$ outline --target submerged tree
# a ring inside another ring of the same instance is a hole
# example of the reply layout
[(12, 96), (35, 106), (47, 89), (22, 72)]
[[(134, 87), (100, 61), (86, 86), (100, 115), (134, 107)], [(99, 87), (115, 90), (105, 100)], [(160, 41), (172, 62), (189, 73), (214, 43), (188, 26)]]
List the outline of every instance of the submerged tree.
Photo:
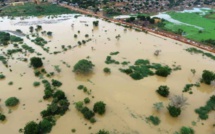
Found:
[(94, 66), (94, 65), (91, 61), (83, 59), (81, 60), (80, 60), (75, 64), (73, 68), (73, 72), (77, 73), (86, 74), (91, 72)]
[(41, 58), (37, 57), (33, 57), (30, 59), (30, 63), (34, 68), (38, 68), (43, 66), (43, 63)]

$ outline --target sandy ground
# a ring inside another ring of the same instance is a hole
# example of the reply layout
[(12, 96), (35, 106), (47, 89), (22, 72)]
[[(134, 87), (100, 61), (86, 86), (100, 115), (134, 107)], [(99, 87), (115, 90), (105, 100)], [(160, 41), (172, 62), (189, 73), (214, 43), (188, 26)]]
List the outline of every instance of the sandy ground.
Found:
[[(49, 72), (54, 71), (53, 65), (59, 65), (63, 71), (52, 78), (60, 80), (63, 84), (60, 89), (64, 91), (70, 102), (70, 111), (58, 119), (56, 124), (53, 128), (51, 134), (72, 134), (71, 129), (76, 129), (76, 133), (81, 134), (86, 134), (95, 133), (100, 129), (104, 129), (108, 130), (112, 133), (123, 134), (171, 134), (179, 130), (181, 126), (189, 126), (193, 128), (197, 134), (213, 134), (215, 130), (213, 127), (215, 112), (210, 112), (208, 120), (204, 121), (199, 120), (197, 115), (193, 110), (199, 107), (203, 106), (210, 96), (214, 95), (214, 87), (203, 84), (198, 88), (193, 87), (193, 94), (183, 93), (184, 96), (188, 98), (188, 105), (184, 108), (181, 114), (178, 118), (172, 118), (169, 114), (166, 108), (169, 102), (168, 98), (161, 98), (155, 91), (161, 85), (168, 85), (170, 88), (170, 96), (175, 95), (181, 95), (185, 84), (198, 82), (201, 77), (202, 71), (206, 69), (214, 71), (215, 62), (208, 58), (186, 52), (184, 49), (189, 47), (188, 45), (166, 38), (151, 34), (147, 34), (133, 30), (124, 31), (124, 28), (111, 23), (99, 20), (99, 28), (93, 28), (92, 22), (96, 18), (90, 18), (82, 16), (76, 19), (72, 17), (68, 20), (50, 24), (41, 24), (44, 30), (53, 32), (53, 38), (43, 37), (50, 42), (46, 46), (50, 47), (50, 51), (61, 50), (61, 45), (70, 46), (76, 46), (78, 41), (85, 39), (84, 35), (87, 33), (92, 40), (86, 44), (67, 51), (56, 56), (48, 54), (25, 38), (25, 42), (32, 47), (38, 52), (42, 53), (42, 57), (46, 57), (43, 61), (45, 69)], [(33, 81), (41, 81), (34, 76), (33, 69), (28, 67), (29, 63), (13, 60), (9, 60), (9, 64), (13, 71), (11, 72), (1, 64), (0, 70), (7, 78), (0, 81), (0, 96), (1, 100), (0, 104), (2, 112), (7, 116), (7, 121), (0, 123), (0, 127), (1, 133), (8, 134), (19, 134), (18, 130), (24, 127), (27, 122), (34, 120), (41, 119), (40, 111), (44, 110), (49, 102), (42, 99), (44, 87), (41, 84), (38, 88), (33, 87)], [(152, 62), (166, 64), (170, 66), (174, 65), (181, 65), (182, 70), (177, 71), (173, 71), (171, 75), (166, 78), (155, 76), (149, 77), (136, 81), (119, 71), (122, 65), (108, 65), (104, 62), (109, 53), (116, 51), (121, 52), (113, 58), (119, 61), (130, 61), (132, 65), (136, 59), (148, 59)], [(94, 103), (101, 100), (107, 104), (105, 116), (100, 116), (96, 115), (97, 122), (93, 124), (85, 120), (81, 114), (76, 110), (73, 103), (84, 99), (86, 97), (92, 98), (88, 107), (92, 108)], [(86, 58), (88, 55), (95, 66), (92, 75), (86, 76), (78, 76), (72, 72), (72, 68), (78, 60)], [(29, 34), (29, 25), (13, 25), (20, 20), (8, 20), (5, 18), (0, 21), (0, 30), (13, 30), (20, 29), (25, 33)], [(4, 105), (4, 101), (10, 96), (15, 96), (20, 99), (20, 104), (9, 112), (9, 108)], [(151, 115), (155, 115), (160, 118), (161, 124), (157, 126), (147, 123), (145, 118)], [(93, 91), (89, 96), (76, 88), (80, 84), (84, 85)], [(152, 105), (157, 102), (163, 102), (165, 107), (160, 112), (156, 112)], [(112, 70), (110, 75), (103, 74), (103, 67), (108, 67)], [(157, 58), (152, 54), (158, 49), (162, 51)], [(62, 64), (62, 60), (72, 66), (69, 68)], [(193, 75), (189, 69), (195, 69), (197, 74)], [(115, 37), (119, 34), (122, 36), (118, 41)], [(14, 58), (22, 56), (22, 54), (14, 54)], [(7, 83), (12, 80), (14, 84), (10, 86)], [(78, 39), (73, 38), (74, 34), (78, 34)], [(28, 58), (35, 56), (35, 54), (29, 54)], [(197, 122), (196, 126), (192, 126), (193, 121)], [(4, 51), (9, 48), (4, 48), (0, 54)], [(83, 24), (79, 21), (87, 21)], [(96, 49), (92, 51), (91, 46)], [(76, 33), (80, 29), (80, 34)], [(21, 90), (17, 89), (22, 86)], [(74, 27), (70, 26), (74, 23)]]

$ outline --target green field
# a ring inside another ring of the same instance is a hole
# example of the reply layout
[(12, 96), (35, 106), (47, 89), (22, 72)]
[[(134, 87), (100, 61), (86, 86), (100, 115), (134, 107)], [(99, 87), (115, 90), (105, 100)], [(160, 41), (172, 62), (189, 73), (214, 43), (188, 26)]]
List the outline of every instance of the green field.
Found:
[[(165, 25), (164, 27), (165, 29), (171, 31), (176, 32), (179, 30), (177, 29), (181, 29), (185, 32), (184, 36), (190, 39), (198, 41), (202, 41), (204, 40), (211, 39), (215, 40), (215, 19), (200, 15), (199, 13), (186, 13), (174, 12), (170, 12), (166, 14), (170, 15), (173, 19), (174, 19), (184, 23), (187, 23), (185, 24), (176, 24), (166, 21), (165, 20)], [(215, 14), (210, 14), (214, 16), (215, 16)], [(189, 25), (186, 25), (187, 24)], [(190, 26), (191, 25), (193, 26)], [(201, 28), (198, 28), (199, 27)]]
[(33, 16), (50, 15), (58, 15), (63, 14), (74, 13), (74, 12), (70, 10), (57, 5), (50, 4), (46, 3), (42, 3), (39, 5), (37, 5), (33, 3), (25, 3), (25, 5), (10, 6), (3, 9), (4, 10), (0, 12), (0, 16)]

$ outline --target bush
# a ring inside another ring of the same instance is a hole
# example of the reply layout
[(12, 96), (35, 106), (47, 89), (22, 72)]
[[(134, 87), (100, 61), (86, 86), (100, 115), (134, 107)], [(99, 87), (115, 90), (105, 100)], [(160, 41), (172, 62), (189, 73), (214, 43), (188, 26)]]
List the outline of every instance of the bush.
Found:
[(77, 102), (76, 101), (75, 106), (78, 111), (81, 111), (83, 108), (83, 102), (81, 101)]
[(92, 111), (87, 107), (85, 107), (81, 109), (81, 113), (83, 114), (85, 119), (90, 120), (93, 116), (94, 118), (95, 113), (94, 115), (93, 111)]
[(0, 113), (0, 121), (4, 121), (6, 118), (6, 116)]
[(109, 134), (109, 131), (107, 131), (103, 129), (104, 130), (98, 130), (100, 131), (95, 134)]
[(43, 63), (41, 58), (37, 57), (32, 57), (30, 60), (31, 63), (30, 63), (34, 68), (38, 68), (43, 66)]
[(211, 85), (211, 81), (215, 80), (215, 74), (213, 72), (206, 70), (204, 70), (202, 76), (202, 78), (203, 82), (204, 82), (209, 85), (210, 83)]
[(192, 128), (183, 126), (182, 128), (181, 126), (180, 133), (181, 134), (194, 134), (195, 133), (193, 129)]
[(153, 125), (159, 125), (161, 121), (160, 120), (158, 117), (154, 116), (152, 116), (152, 115), (147, 118), (147, 119), (152, 122)]
[(46, 119), (47, 118), (43, 119), (44, 120), (40, 121), (39, 126), (40, 132), (45, 134), (50, 132), (53, 126), (54, 124), (55, 126), (55, 120), (51, 119), (53, 118)]
[(110, 68), (105, 67), (103, 70), (105, 73), (111, 73), (111, 72)]
[(169, 114), (173, 117), (178, 117), (181, 113), (181, 109), (174, 106), (170, 106), (170, 104), (167, 108), (169, 112)]
[(32, 84), (36, 87), (40, 85), (40, 82), (36, 82), (36, 81)]
[(159, 90), (156, 90), (157, 93), (164, 97), (167, 97), (169, 94), (169, 87), (165, 86), (161, 86), (157, 89)]
[(98, 103), (97, 101), (94, 105), (93, 110), (94, 112), (99, 114), (102, 115), (105, 113), (106, 109), (105, 108), (106, 104), (104, 102), (100, 101)]
[(8, 106), (15, 106), (19, 103), (19, 99), (18, 99), (15, 97), (11, 97), (9, 98), (5, 101), (5, 105)]
[(171, 68), (170, 68), (167, 66), (163, 67), (161, 67), (156, 70), (155, 74), (159, 76), (166, 77), (171, 73)]
[(4, 79), (5, 77), (5, 75), (1, 74), (0, 75), (0, 79)]
[(81, 90), (82, 89), (85, 87), (83, 85), (79, 85), (77, 88)]
[(28, 123), (27, 123), (25, 127), (24, 128), (24, 134), (38, 134), (39, 132), (39, 125), (33, 121), (32, 121)]
[(85, 105), (86, 104), (90, 103), (90, 100), (87, 96), (84, 100)]
[(80, 60), (74, 65), (73, 72), (78, 73), (84, 74), (89, 73), (91, 72), (94, 66), (91, 61), (90, 61), (83, 59), (81, 60)]
[(59, 90), (57, 90), (53, 95), (53, 97), (59, 100), (64, 99), (66, 98), (65, 93), (63, 91)]
[(60, 87), (62, 84), (60, 81), (52, 79), (52, 85), (58, 87)]

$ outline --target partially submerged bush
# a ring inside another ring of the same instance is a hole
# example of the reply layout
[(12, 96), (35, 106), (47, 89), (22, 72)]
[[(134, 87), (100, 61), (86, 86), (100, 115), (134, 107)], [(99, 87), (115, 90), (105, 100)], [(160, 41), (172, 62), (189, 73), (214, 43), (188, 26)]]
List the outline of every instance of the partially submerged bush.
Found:
[(173, 117), (178, 117), (181, 113), (181, 108), (178, 108), (174, 106), (169, 105), (167, 108), (169, 112), (169, 114)]
[(5, 75), (1, 74), (0, 75), (0, 79), (4, 79), (5, 77)]
[(215, 80), (215, 73), (211, 72), (213, 71), (204, 70), (202, 76), (202, 81), (207, 84), (210, 85), (213, 80)]
[(167, 97), (169, 94), (169, 87), (165, 86), (161, 86), (157, 89), (159, 90), (156, 90), (157, 93), (164, 97)]
[(0, 121), (4, 121), (6, 118), (6, 116), (4, 114), (0, 113)]
[(110, 68), (106, 67), (102, 70), (106, 73), (111, 73), (111, 72)]
[(109, 131), (107, 131), (103, 129), (102, 130), (98, 130), (100, 131), (95, 134), (109, 134)]
[(195, 132), (192, 128), (183, 126), (182, 128), (181, 126), (180, 133), (181, 134), (195, 134)]
[(161, 121), (160, 120), (157, 116), (152, 116), (152, 115), (146, 118), (151, 122), (152, 122), (153, 125), (159, 125)]
[(25, 127), (24, 128), (24, 134), (38, 134), (39, 132), (39, 126), (36, 122), (32, 121), (28, 123), (27, 123)]
[(58, 87), (60, 87), (62, 84), (60, 81), (52, 79), (51, 82), (52, 80), (52, 85)]
[(34, 68), (38, 68), (43, 66), (43, 63), (41, 58), (37, 57), (33, 57), (30, 59), (30, 63)]
[(85, 105), (86, 104), (90, 103), (90, 100), (87, 96), (84, 100)]
[(100, 101), (98, 103), (97, 101), (94, 105), (93, 110), (94, 112), (99, 114), (102, 115), (105, 113), (106, 109), (105, 107), (106, 105), (104, 102)]
[(41, 83), (36, 81), (32, 84), (36, 87), (40, 85), (40, 84)]
[(73, 72), (77, 73), (86, 74), (91, 72), (94, 66), (91, 61), (83, 59), (81, 60), (80, 60), (75, 64), (73, 68)]
[(163, 66), (165, 67), (160, 67), (160, 68), (156, 70), (155, 74), (159, 76), (166, 77), (169, 75), (170, 75), (171, 71), (171, 70), (172, 69), (167, 66)]
[(9, 98), (5, 101), (5, 105), (8, 106), (15, 106), (19, 103), (19, 99), (18, 99), (15, 97), (11, 97)]

